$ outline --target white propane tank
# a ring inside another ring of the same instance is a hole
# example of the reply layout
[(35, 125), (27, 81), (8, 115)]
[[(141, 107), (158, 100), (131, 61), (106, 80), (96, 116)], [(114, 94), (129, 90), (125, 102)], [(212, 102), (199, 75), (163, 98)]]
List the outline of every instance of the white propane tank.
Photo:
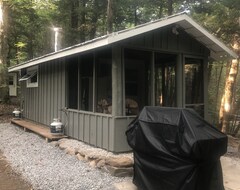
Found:
[(52, 123), (50, 125), (50, 131), (52, 135), (63, 135), (64, 133), (64, 128), (62, 123), (59, 118), (54, 118)]
[(21, 111), (19, 111), (16, 107), (13, 112), (12, 111), (14, 119), (20, 119), (21, 117)]

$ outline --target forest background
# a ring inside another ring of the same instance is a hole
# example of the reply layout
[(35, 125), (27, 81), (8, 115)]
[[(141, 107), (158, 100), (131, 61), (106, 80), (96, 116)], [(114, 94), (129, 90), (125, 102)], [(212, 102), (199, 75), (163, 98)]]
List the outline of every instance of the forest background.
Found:
[[(240, 0), (188, 0), (184, 1), (178, 0), (0, 0), (0, 90), (3, 101), (8, 101), (8, 80), (7, 69), (8, 67), (22, 62), (54, 51), (54, 28), (59, 28), (61, 36), (61, 48), (68, 47), (110, 33), (138, 25), (174, 14), (185, 11), (211, 33), (220, 39), (240, 56)], [(209, 114), (210, 122), (221, 129), (222, 131), (236, 136), (239, 132), (240, 126), (240, 77), (238, 73), (239, 67), (239, 59), (225, 60), (219, 62), (209, 61), (209, 89)]]

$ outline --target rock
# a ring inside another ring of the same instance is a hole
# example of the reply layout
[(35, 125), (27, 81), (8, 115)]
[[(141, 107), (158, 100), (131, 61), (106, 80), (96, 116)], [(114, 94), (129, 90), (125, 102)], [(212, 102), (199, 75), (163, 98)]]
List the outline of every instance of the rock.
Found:
[(85, 156), (85, 160), (91, 162), (93, 160), (100, 159), (99, 156), (92, 154), (86, 154)]
[(66, 141), (59, 141), (59, 148), (62, 150), (66, 149), (68, 146), (65, 142)]
[(76, 148), (76, 154), (80, 154), (81, 156), (85, 158), (86, 154), (86, 151), (84, 151), (80, 150), (82, 149)]
[(116, 183), (114, 184), (115, 190), (137, 190), (138, 188), (130, 181), (123, 181), (125, 182)]
[(103, 168), (101, 167), (105, 166), (105, 161), (106, 160), (103, 159), (99, 160), (99, 161), (96, 166), (98, 168)]
[(127, 157), (117, 157), (119, 158), (112, 157), (108, 157), (110, 158), (106, 158), (106, 164), (111, 166), (118, 167), (132, 167), (133, 165), (133, 160)]
[(118, 177), (129, 177), (133, 176), (133, 167), (120, 168), (107, 165), (106, 165), (101, 169), (104, 171), (109, 173), (113, 176)]
[(76, 153), (76, 158), (77, 156), (78, 160), (82, 160), (82, 161), (86, 159), (82, 156), (82, 155), (78, 153), (77, 155)]
[(59, 142), (57, 141), (51, 141), (50, 144), (55, 147), (59, 146)]
[(89, 166), (93, 167), (94, 168), (95, 168), (97, 164), (97, 160), (92, 160), (89, 164)]
[(75, 148), (69, 147), (68, 146), (65, 150), (66, 153), (70, 155), (76, 155), (77, 152)]

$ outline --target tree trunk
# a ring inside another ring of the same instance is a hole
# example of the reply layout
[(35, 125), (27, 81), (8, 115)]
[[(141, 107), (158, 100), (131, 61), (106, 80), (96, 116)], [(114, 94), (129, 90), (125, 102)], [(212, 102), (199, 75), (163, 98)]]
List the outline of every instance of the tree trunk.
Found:
[(137, 6), (134, 6), (134, 26), (137, 26), (138, 24), (138, 19), (137, 10)]
[(221, 127), (222, 132), (226, 133), (228, 129), (229, 119), (231, 111), (232, 101), (233, 96), (234, 92), (233, 92), (236, 81), (236, 79), (238, 72), (238, 61), (237, 59), (233, 59), (230, 65), (230, 70), (228, 75), (226, 79), (224, 94), (222, 98), (221, 106), (219, 114), (220, 117)]
[(81, 6), (80, 21), (80, 42), (85, 42), (86, 40), (86, 35), (85, 37), (86, 29), (86, 2), (87, 1), (83, 0), (81, 2)]
[(0, 0), (0, 100), (5, 101), (8, 99), (8, 84), (7, 86), (8, 81), (7, 64), (8, 47), (7, 40), (7, 35), (8, 17), (8, 8), (7, 4)]
[[(224, 94), (223, 95), (220, 109), (219, 114), (220, 121), (218, 122), (220, 123), (222, 132), (226, 133), (228, 130), (230, 115), (233, 105), (233, 99), (235, 92), (234, 93), (236, 83), (237, 81), (236, 80), (238, 72), (239, 63), (239, 59), (234, 59), (231, 61), (229, 73), (226, 79), (225, 86)], [(240, 39), (238, 35), (235, 35), (233, 41), (233, 48), (235, 52), (239, 55), (240, 53)]]
[(79, 2), (78, 0), (76, 1), (77, 0), (72, 0), (71, 3), (71, 28), (76, 29), (78, 28), (78, 23), (79, 21), (78, 16)]
[(107, 32), (108, 34), (113, 32), (113, 0), (108, 0), (107, 13)]
[(91, 24), (90, 35), (90, 39), (94, 39), (96, 34), (97, 27), (97, 23), (99, 15), (99, 7), (98, 0), (94, 0), (93, 3), (93, 14), (91, 20)]
[(173, 0), (168, 0), (168, 16), (172, 15), (173, 13)]

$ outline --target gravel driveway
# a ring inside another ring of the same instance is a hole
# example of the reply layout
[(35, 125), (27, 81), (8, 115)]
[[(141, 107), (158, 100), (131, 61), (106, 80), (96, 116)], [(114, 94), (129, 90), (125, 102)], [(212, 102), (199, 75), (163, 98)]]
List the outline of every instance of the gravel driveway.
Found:
[(130, 180), (130, 178), (125, 178), (113, 177), (108, 174), (91, 167), (86, 163), (82, 161), (80, 161), (75, 157), (67, 154), (63, 151), (55, 147), (49, 143), (46, 143), (44, 139), (32, 133), (25, 132), (21, 129), (10, 124), (0, 124), (0, 149), (6, 157), (15, 171), (21, 173), (24, 178), (33, 186), (34, 190), (113, 190), (114, 188), (112, 184)]

